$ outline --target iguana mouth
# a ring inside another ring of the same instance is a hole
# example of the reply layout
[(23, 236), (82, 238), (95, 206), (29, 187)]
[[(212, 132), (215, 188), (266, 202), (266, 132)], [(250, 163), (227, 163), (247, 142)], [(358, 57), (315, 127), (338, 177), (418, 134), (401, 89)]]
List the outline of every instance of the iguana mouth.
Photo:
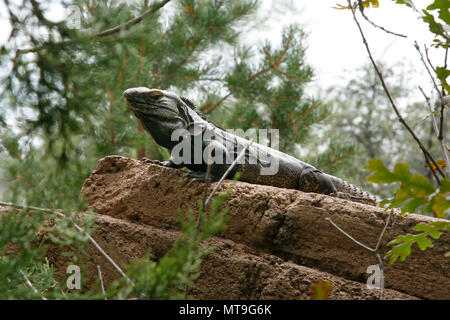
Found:
[(153, 109), (164, 108), (166, 107), (164, 103), (161, 103), (160, 99), (165, 96), (165, 91), (158, 89), (151, 89), (144, 87), (139, 87), (137, 88), (132, 88), (125, 90), (123, 94), (126, 100), (126, 104), (129, 109), (133, 111), (144, 112), (149, 109)]
[(124, 91), (124, 95), (127, 100), (132, 100), (136, 98), (139, 95), (145, 94), (153, 98), (158, 98), (164, 96), (164, 91), (159, 89), (151, 89), (144, 87), (139, 87), (135, 88), (130, 88)]

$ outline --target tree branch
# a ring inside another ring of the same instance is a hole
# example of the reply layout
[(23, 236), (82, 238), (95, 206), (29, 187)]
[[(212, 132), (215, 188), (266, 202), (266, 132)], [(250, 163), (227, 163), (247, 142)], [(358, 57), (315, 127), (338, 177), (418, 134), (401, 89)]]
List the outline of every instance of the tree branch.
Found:
[[(447, 175), (450, 176), (450, 162), (447, 151), (445, 147), (445, 143), (443, 133), (444, 113), (445, 105), (444, 97), (443, 93), (439, 90), (438, 86), (424, 58), (419, 46), (416, 41), (414, 44), (415, 49), (419, 52), (421, 60), (431, 79), (435, 90), (436, 90), (439, 97), (440, 107), (441, 108), (440, 125), (439, 129), (435, 125), (436, 134), (440, 143), (442, 151), (446, 166)], [(426, 46), (425, 49), (427, 60), (430, 66), (436, 74), (436, 70), (433, 67), (429, 58)], [(434, 121), (433, 109), (430, 104), (430, 111)], [(429, 102), (429, 98), (427, 99), (426, 95), (422, 92), (426, 98), (428, 104)]]
[(35, 294), (39, 295), (42, 299), (43, 300), (47, 300), (34, 286), (27, 276), (26, 275), (21, 269), (19, 269), (19, 273), (23, 276), (27, 285), (27, 286), (31, 288)]
[[(100, 32), (92, 36), (88, 37), (88, 39), (92, 39), (101, 38), (117, 33), (122, 30), (128, 30), (130, 27), (139, 23), (146, 17), (154, 13), (166, 5), (170, 0), (162, 0), (162, 1), (152, 4), (150, 8), (146, 10), (143, 14), (123, 24)], [(46, 44), (32, 48), (24, 49), (16, 49), (16, 56), (23, 54), (36, 52), (41, 50), (45, 48)], [(69, 44), (73, 42), (72, 40), (64, 40), (55, 44), (61, 45), (65, 45)]]
[[(393, 99), (381, 73), (372, 55), (371, 51), (369, 47), (363, 31), (357, 18), (356, 17), (355, 10), (351, 5), (350, 0), (347, 0), (353, 16), (353, 18), (359, 30), (364, 44), (368, 53), (371, 62), (380, 80), (384, 90), (389, 100), (392, 107), (397, 115), (398, 119), (412, 136), (417, 143), (424, 154), (425, 160), (428, 164), (430, 160), (436, 167), (436, 168), (442, 177), (445, 177), (445, 175), (439, 167), (433, 157), (420, 140), (415, 133), (409, 126), (401, 115)], [(431, 164), (430, 167), (431, 170)]]
[(390, 224), (393, 211), (392, 208), (389, 212), (387, 220), (381, 233), (379, 237), (376, 245), (374, 249), (373, 249), (358, 241), (344, 231), (328, 217), (324, 219), (331, 223), (338, 231), (339, 231), (345, 236), (351, 240), (358, 245), (370, 252), (375, 254), (378, 260), (381, 272), (380, 287), (380, 300), (384, 300), (385, 283), (384, 274), (384, 266), (383, 261), (379, 253), (380, 247), (381, 249), (381, 244), (388, 226)]
[(157, 2), (152, 4), (150, 8), (146, 10), (143, 14), (131, 20), (130, 20), (124, 24), (105, 30), (97, 34), (96, 37), (100, 37), (99, 38), (111, 35), (112, 34), (116, 33), (122, 30), (127, 30), (132, 26), (142, 21), (145, 17), (154, 13), (166, 5), (170, 0), (163, 0), (159, 2)]
[(376, 24), (369, 19), (365, 14), (361, 2), (359, 2), (360, 6), (360, 10), (361, 14), (367, 22), (368, 22), (373, 26), (382, 30), (387, 33), (392, 34), (396, 36), (403, 37), (403, 38), (407, 38), (408, 37), (402, 34), (396, 33), (388, 30), (383, 27)]
[[(422, 88), (419, 85), (419, 89), (423, 95), (428, 106), (430, 111), (430, 116), (432, 120), (432, 126), (435, 132), (436, 136), (439, 136), (439, 130), (436, 121), (433, 111), (433, 108), (430, 102), (430, 98), (426, 95)], [(449, 163), (448, 154), (443, 140), (439, 139), (439, 143), (441, 148), (442, 154), (443, 152), (445, 162), (448, 169)], [(432, 171), (435, 176), (435, 172), (433, 169)]]
[(246, 150), (249, 149), (253, 142), (253, 140), (250, 140), (250, 142), (244, 146), (243, 150), (241, 152), (222, 176), (211, 193), (210, 194), (204, 203), (204, 204), (205, 209), (221, 185), (224, 180), (227, 176), (232, 170), (238, 162), (245, 154)]

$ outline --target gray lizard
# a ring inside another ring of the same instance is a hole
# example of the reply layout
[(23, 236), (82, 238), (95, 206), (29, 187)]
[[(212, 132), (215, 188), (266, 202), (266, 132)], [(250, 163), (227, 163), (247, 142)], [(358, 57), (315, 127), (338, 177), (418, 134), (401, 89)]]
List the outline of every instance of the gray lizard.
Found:
[[(337, 177), (322, 172), (313, 166), (291, 156), (274, 149), (255, 142), (249, 145), (249, 141), (228, 131), (222, 129), (210, 122), (196, 110), (192, 102), (185, 98), (164, 90), (140, 87), (127, 89), (124, 93), (127, 105), (141, 122), (143, 127), (154, 139), (161, 146), (168, 149), (171, 154), (169, 161), (147, 160), (168, 167), (179, 168), (186, 167), (194, 172), (189, 175), (204, 180), (207, 168), (208, 158), (211, 162), (211, 177), (214, 181), (224, 174), (238, 154), (246, 145), (245, 161), (236, 165), (227, 177), (232, 178), (236, 172), (240, 172), (240, 180), (251, 183), (260, 184), (330, 195), (376, 206), (376, 198), (363, 190)], [(274, 163), (277, 171), (269, 172)], [(206, 150), (210, 150), (209, 158), (204, 156)], [(184, 144), (180, 144), (181, 139), (188, 139)]]

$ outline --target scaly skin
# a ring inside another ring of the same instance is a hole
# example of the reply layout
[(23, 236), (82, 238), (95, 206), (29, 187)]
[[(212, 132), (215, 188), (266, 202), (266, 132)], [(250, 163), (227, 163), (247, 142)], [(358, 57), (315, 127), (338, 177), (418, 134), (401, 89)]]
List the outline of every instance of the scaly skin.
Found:
[[(146, 160), (169, 167), (178, 168), (186, 167), (194, 172), (190, 175), (201, 180), (205, 176), (207, 165), (202, 156), (205, 149), (210, 148), (214, 149), (213, 155), (217, 156), (211, 166), (211, 176), (213, 180), (221, 177), (244, 147), (248, 145), (249, 141), (222, 129), (207, 120), (195, 110), (192, 102), (173, 93), (158, 89), (150, 89), (141, 87), (127, 89), (124, 93), (128, 106), (140, 120), (144, 128), (154, 139), (158, 144), (168, 149), (172, 153), (169, 161)], [(245, 156), (245, 163), (237, 164), (226, 178), (232, 178), (236, 172), (240, 172), (240, 180), (246, 182), (300, 190), (306, 192), (312, 192), (330, 195), (372, 205), (377, 205), (375, 197), (353, 185), (339, 178), (324, 173), (307, 163), (274, 149), (254, 142), (249, 146)], [(172, 134), (179, 129), (183, 129), (190, 138), (188, 146), (190, 157), (182, 159), (177, 145), (179, 141), (171, 141)], [(278, 170), (272, 174), (260, 174), (274, 162), (278, 163)], [(201, 137), (200, 141), (195, 144), (195, 137)], [(194, 158), (200, 154), (199, 159)], [(200, 149), (194, 150), (194, 146)]]

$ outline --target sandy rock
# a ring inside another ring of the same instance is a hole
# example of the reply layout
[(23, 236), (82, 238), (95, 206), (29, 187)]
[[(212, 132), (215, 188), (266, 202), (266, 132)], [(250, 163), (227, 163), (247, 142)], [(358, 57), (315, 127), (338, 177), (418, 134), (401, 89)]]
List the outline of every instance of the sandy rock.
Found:
[[(308, 296), (310, 285), (321, 279), (328, 279), (335, 284), (331, 299), (368, 299), (378, 297), (377, 291), (366, 289), (367, 267), (377, 264), (376, 257), (347, 239), (324, 218), (330, 218), (343, 229), (359, 241), (371, 247), (375, 246), (388, 214), (382, 209), (328, 196), (287, 189), (237, 182), (227, 203), (230, 210), (230, 221), (227, 230), (210, 240), (219, 248), (202, 263), (202, 277), (197, 281), (192, 293), (196, 298), (291, 299)], [(120, 242), (108, 247), (117, 252), (119, 261), (142, 256), (149, 247), (160, 254), (166, 252), (174, 238), (165, 235), (175, 236), (179, 229), (177, 218), (177, 209), (195, 208), (202, 197), (204, 185), (186, 177), (182, 171), (119, 156), (109, 156), (100, 160), (96, 169), (85, 182), (82, 191), (90, 206), (101, 215), (101, 230), (95, 236), (101, 239), (114, 239)], [(431, 299), (450, 299), (450, 264), (444, 253), (450, 251), (449, 234), (444, 234), (439, 240), (433, 240), (435, 248), (421, 252), (416, 247), (406, 261), (385, 266), (386, 284), (388, 297), (398, 299), (422, 298)], [(412, 227), (419, 222), (431, 223), (437, 219), (411, 214), (403, 216), (394, 213), (384, 239), (384, 244), (401, 234), (413, 232)], [(224, 191), (232, 183), (227, 181), (220, 187)], [(117, 224), (115, 228), (105, 227), (109, 223)], [(123, 236), (121, 240), (115, 239), (118, 233)], [(383, 254), (390, 248), (384, 246)]]

